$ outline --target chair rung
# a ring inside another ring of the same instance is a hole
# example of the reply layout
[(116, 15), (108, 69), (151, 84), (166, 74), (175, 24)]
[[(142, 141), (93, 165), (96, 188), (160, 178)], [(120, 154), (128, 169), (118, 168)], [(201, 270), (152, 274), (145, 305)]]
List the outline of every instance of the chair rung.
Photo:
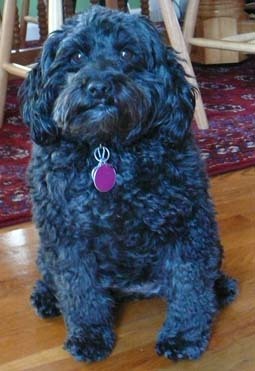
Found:
[(24, 19), (27, 23), (33, 23), (38, 24), (38, 17), (29, 16), (25, 16)]
[(22, 78), (25, 78), (28, 73), (32, 69), (28, 66), (26, 66), (14, 63), (4, 63), (3, 66), (4, 69), (9, 73)]
[(247, 43), (231, 41), (216, 40), (212, 39), (200, 38), (191, 38), (190, 43), (195, 46), (204, 47), (209, 48), (226, 50), (235, 51), (254, 54), (255, 52), (255, 45), (251, 43)]
[(228, 41), (246, 42), (247, 42), (251, 41), (255, 39), (255, 32), (251, 32), (247, 33), (244, 33), (236, 35), (234, 35), (222, 38), (221, 40)]

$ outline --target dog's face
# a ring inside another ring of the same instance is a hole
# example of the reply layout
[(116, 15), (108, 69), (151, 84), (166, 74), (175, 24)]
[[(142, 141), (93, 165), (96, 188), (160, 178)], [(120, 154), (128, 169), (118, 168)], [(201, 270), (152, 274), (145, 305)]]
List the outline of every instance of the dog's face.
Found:
[(173, 51), (164, 45), (157, 31), (147, 19), (99, 7), (94, 7), (87, 12), (77, 16), (65, 24), (62, 29), (51, 34), (45, 44), (38, 64), (29, 75), (21, 90), (21, 98), (24, 121), (30, 126), (33, 140), (42, 145), (50, 144), (64, 136), (73, 140), (90, 142), (94, 138), (101, 140), (117, 137), (121, 140), (129, 142), (155, 130), (161, 130), (173, 143), (182, 140), (189, 128), (194, 108), (194, 95), (192, 87), (186, 81), (183, 69), (178, 62)]

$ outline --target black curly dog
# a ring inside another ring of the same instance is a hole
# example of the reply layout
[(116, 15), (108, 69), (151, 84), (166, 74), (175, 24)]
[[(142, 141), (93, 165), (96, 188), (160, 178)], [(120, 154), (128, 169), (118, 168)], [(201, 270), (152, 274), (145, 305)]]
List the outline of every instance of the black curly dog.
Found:
[(204, 352), (208, 345), (214, 318), (220, 308), (234, 299), (236, 292), (236, 282), (221, 272), (222, 252), (212, 203), (208, 193), (208, 182), (190, 128), (195, 104), (194, 89), (187, 81), (183, 70), (173, 50), (165, 46), (155, 28), (146, 18), (92, 6), (90, 10), (71, 19), (59, 30), (51, 34), (44, 46), (40, 60), (28, 77), (21, 91), (22, 110), (25, 122), (29, 125), (34, 143), (33, 156), (29, 172), (35, 219), (40, 236), (38, 263), (42, 278), (36, 285), (32, 294), (32, 302), (41, 317), (51, 317), (62, 313), (67, 327), (68, 335), (65, 347), (77, 360), (92, 361), (104, 359), (112, 351), (115, 342), (113, 310), (120, 298), (158, 295), (166, 299), (168, 305), (166, 319), (158, 336), (156, 352), (171, 359), (196, 359)]

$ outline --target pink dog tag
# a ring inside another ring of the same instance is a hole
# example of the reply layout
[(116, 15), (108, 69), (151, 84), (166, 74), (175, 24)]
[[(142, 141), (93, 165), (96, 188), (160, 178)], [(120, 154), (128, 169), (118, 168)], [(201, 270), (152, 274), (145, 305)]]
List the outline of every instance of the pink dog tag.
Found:
[(110, 156), (110, 151), (105, 147), (101, 145), (94, 150), (94, 156), (97, 161), (99, 162), (97, 166), (93, 169), (91, 175), (96, 189), (101, 192), (107, 192), (111, 190), (114, 186), (116, 182), (116, 172), (114, 168), (109, 164), (107, 162)]
[(101, 192), (107, 192), (111, 190), (114, 186), (116, 182), (116, 172), (114, 168), (110, 165), (105, 163), (105, 164), (100, 165), (95, 169), (94, 174), (94, 179), (93, 177), (94, 184), (97, 190)]

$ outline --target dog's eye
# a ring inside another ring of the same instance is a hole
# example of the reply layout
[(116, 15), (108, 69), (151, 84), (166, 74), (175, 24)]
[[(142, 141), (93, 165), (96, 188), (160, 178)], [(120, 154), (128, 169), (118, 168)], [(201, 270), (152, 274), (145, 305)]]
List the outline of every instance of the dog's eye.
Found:
[(83, 59), (84, 55), (80, 52), (73, 54), (71, 58), (71, 62), (73, 62), (75, 64), (79, 64)]
[(132, 59), (133, 55), (133, 54), (130, 50), (126, 49), (122, 49), (120, 52), (120, 55), (123, 60), (127, 61)]

